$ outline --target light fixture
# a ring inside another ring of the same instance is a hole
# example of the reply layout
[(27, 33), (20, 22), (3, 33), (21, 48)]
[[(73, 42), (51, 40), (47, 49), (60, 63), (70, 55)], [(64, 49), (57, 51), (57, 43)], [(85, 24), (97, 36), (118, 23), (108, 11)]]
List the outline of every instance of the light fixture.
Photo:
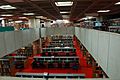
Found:
[(24, 21), (18, 20), (20, 21), (15, 21), (15, 23), (22, 23)]
[(55, 2), (56, 6), (72, 6), (73, 4), (73, 2), (69, 1), (65, 2)]
[(59, 12), (62, 14), (71, 13), (69, 12)]
[(23, 15), (36, 15), (33, 13), (23, 13)]
[(105, 12), (110, 12), (110, 10), (98, 10), (100, 11), (96, 11), (100, 13)]
[(115, 5), (120, 5), (120, 2), (116, 2), (118, 3), (115, 3)]
[(1, 16), (14, 16), (10, 14), (2, 14), (4, 15), (0, 15)]
[(0, 18), (0, 20), (6, 19), (4, 18)]
[(17, 8), (10, 5), (2, 5), (1, 7), (0, 5), (0, 9), (15, 9)]

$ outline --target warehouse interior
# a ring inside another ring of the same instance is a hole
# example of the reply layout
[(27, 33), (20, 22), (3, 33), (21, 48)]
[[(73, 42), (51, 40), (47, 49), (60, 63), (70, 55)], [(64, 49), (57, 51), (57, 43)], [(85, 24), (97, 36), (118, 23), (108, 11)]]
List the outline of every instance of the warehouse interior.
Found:
[(120, 42), (119, 44), (120, 38), (120, 0), (0, 0), (0, 80), (25, 80), (29, 79), (34, 80), (48, 80), (52, 79), (59, 80), (65, 80), (69, 79), (74, 80), (120, 80), (120, 74), (119, 76), (120, 71), (119, 67), (120, 67), (119, 61), (120, 51)]

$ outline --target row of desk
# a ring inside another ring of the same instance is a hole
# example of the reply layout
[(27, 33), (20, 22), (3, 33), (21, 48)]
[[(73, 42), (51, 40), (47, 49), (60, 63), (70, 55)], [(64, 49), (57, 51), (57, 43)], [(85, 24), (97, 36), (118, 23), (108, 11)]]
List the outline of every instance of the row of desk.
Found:
[(47, 53), (42, 53), (42, 56), (76, 56), (76, 53), (74, 52), (66, 52), (68, 53), (64, 52), (45, 52)]
[(70, 47), (74, 47), (74, 45), (72, 44), (51, 44), (47, 46), (48, 48), (57, 47), (67, 47), (65, 46)]
[(85, 78), (85, 74), (60, 74), (46, 73), (22, 73), (18, 72), (17, 74), (16, 72), (16, 77), (21, 77), (34, 78), (48, 78), (46, 79), (51, 78)]
[(75, 61), (79, 61), (79, 57), (75, 56), (69, 57), (64, 56), (66, 57), (61, 56), (57, 57), (53, 56), (49, 57), (38, 56), (34, 56), (34, 60), (36, 61), (40, 61), (45, 60), (43, 61), (52, 60), (56, 61), (59, 60), (68, 60), (69, 61), (70, 60)]
[(76, 49), (72, 47), (54, 47), (50, 48), (44, 48), (42, 49), (44, 53), (47, 52), (76, 52)]
[(79, 58), (75, 56), (76, 57), (52, 57), (54, 56), (50, 57), (42, 57), (36, 56), (35, 55), (34, 60), (32, 64), (32, 68), (65, 68), (78, 69), (79, 67)]

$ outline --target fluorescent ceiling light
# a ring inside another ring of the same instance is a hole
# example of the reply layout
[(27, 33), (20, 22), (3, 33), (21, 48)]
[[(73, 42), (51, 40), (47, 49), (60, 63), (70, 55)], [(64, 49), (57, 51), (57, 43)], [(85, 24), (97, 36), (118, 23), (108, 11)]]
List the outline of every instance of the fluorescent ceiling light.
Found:
[(120, 5), (120, 2), (116, 2), (118, 3), (115, 3), (115, 5)]
[(0, 9), (15, 9), (17, 8), (10, 5), (2, 5), (1, 7), (0, 5)]
[(72, 6), (73, 4), (73, 2), (69, 1), (67, 2), (55, 2), (56, 6)]
[(14, 16), (10, 14), (3, 14), (5, 15), (0, 15), (3, 16)]
[(3, 20), (5, 18), (0, 18), (0, 20)]
[(69, 13), (71, 12), (60, 12), (62, 14)]
[(96, 11), (99, 12), (110, 12), (110, 10), (98, 10), (100, 11)]
[(33, 13), (23, 13), (23, 15), (36, 15)]
[(20, 23), (24, 21), (22, 21), (15, 21), (15, 23)]

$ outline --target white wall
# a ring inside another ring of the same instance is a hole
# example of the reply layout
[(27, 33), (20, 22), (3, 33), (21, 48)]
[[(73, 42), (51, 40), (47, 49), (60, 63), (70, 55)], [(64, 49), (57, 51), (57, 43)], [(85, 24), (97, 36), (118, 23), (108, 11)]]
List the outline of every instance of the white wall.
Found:
[(80, 40), (90, 53), (95, 59), (106, 73), (107, 73), (109, 77), (115, 80), (117, 79), (118, 80), (120, 79), (120, 57), (119, 59), (120, 55), (120, 34), (108, 32), (101, 31), (90, 29), (81, 28), (75, 27), (75, 34), (79, 40)]

